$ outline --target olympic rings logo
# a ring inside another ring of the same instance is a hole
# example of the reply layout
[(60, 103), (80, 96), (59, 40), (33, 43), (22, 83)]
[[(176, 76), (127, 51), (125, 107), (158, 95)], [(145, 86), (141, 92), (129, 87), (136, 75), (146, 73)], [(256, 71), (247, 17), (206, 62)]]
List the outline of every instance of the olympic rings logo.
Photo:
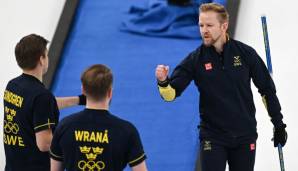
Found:
[(17, 134), (19, 130), (19, 127), (16, 123), (8, 122), (5, 120), (4, 121), (4, 129), (5, 133), (10, 133)]
[(100, 161), (94, 162), (96, 161), (86, 161), (88, 162), (81, 160), (78, 164), (79, 169), (81, 169), (83, 171), (100, 171), (104, 169), (105, 167), (105, 166), (104, 162)]

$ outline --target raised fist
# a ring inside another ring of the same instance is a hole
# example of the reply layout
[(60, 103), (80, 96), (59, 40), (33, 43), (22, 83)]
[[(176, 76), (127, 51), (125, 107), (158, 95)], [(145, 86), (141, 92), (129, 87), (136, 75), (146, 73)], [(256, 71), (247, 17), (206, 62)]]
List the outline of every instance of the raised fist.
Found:
[(156, 68), (155, 75), (157, 79), (157, 80), (161, 82), (166, 80), (168, 76), (169, 70), (169, 66), (163, 65), (158, 65)]

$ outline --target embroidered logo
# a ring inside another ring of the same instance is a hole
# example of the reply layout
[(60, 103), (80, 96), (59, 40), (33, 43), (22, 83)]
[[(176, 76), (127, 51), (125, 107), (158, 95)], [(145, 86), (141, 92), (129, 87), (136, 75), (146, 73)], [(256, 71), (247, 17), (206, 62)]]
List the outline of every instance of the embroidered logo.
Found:
[(211, 70), (212, 68), (212, 64), (210, 62), (205, 64), (205, 69), (207, 70)]
[(102, 154), (104, 149), (99, 147), (89, 147), (85, 146), (81, 147), (81, 145), (79, 148), (81, 153), (86, 155), (87, 160), (80, 160), (77, 165), (80, 170), (85, 171), (100, 171), (104, 169), (105, 167), (105, 163), (102, 161), (98, 161), (96, 160), (97, 156)]
[(253, 151), (255, 150), (255, 144), (253, 143), (251, 144), (250, 145), (250, 150)]
[(234, 67), (241, 66), (242, 65), (240, 56), (234, 56), (234, 64), (233, 62)]
[(210, 150), (209, 151), (212, 149), (211, 145), (211, 141), (204, 141), (203, 148), (204, 151)]

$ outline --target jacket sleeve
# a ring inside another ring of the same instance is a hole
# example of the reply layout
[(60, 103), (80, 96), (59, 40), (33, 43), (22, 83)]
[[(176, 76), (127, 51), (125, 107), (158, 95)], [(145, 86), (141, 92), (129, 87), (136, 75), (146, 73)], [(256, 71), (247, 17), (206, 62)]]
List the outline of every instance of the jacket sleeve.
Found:
[(194, 52), (193, 52), (187, 56), (174, 70), (170, 78), (169, 78), (163, 82), (158, 82), (158, 86), (161, 97), (166, 101), (173, 101), (175, 98), (180, 96), (185, 89), (190, 83), (193, 80), (194, 76), (193, 77), (194, 71), (194, 63), (195, 55), (198, 55)]
[(258, 92), (261, 94), (263, 102), (267, 110), (270, 117), (271, 117), (271, 121), (275, 127), (279, 127), (284, 125), (282, 120), (283, 116), (281, 112), (281, 107), (278, 99), (276, 93), (276, 89), (273, 81), (268, 70), (267, 69), (265, 64), (261, 58), (254, 49), (251, 53), (252, 53), (251, 57), (252, 57), (250, 74), (255, 85), (258, 89)]

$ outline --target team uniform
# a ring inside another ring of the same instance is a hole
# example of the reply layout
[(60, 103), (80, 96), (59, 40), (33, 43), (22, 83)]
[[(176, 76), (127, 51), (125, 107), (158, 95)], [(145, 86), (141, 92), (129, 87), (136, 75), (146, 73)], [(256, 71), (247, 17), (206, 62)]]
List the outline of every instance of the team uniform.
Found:
[(257, 124), (255, 116), (256, 110), (254, 105), (253, 96), (251, 89), (251, 79), (262, 96), (273, 124), (277, 127), (283, 125), (282, 119), (281, 108), (277, 97), (274, 83), (264, 63), (255, 50), (247, 45), (233, 39), (229, 39), (224, 45), (222, 54), (217, 53), (213, 45), (209, 47), (202, 45), (186, 57), (174, 70), (170, 78), (163, 82), (159, 82), (159, 89), (162, 96), (166, 101), (171, 101), (180, 95), (193, 79), (200, 93), (200, 112), (201, 122), (199, 127), (200, 129), (201, 150), (200, 148), (202, 166), (203, 170), (222, 170), (228, 160), (231, 171), (238, 170), (246, 171), (247, 170), (253, 170), (254, 163), (257, 134), (256, 126)]
[(50, 91), (46, 89), (42, 83), (38, 79), (33, 76), (25, 74), (23, 74), (9, 82), (4, 93), (4, 144), (6, 159), (5, 171), (46, 171), (50, 170), (50, 158), (48, 152), (42, 152), (37, 148), (35, 133), (48, 129), (54, 129), (58, 121), (59, 116), (59, 112), (56, 100)]
[(76, 113), (65, 118), (59, 123), (54, 135), (50, 151), (51, 158), (55, 160), (63, 162), (64, 169), (72, 171), (81, 170), (122, 171), (128, 163), (131, 168), (143, 162), (146, 158), (138, 132), (132, 124), (116, 117), (106, 110), (84, 109), (83, 111)]

